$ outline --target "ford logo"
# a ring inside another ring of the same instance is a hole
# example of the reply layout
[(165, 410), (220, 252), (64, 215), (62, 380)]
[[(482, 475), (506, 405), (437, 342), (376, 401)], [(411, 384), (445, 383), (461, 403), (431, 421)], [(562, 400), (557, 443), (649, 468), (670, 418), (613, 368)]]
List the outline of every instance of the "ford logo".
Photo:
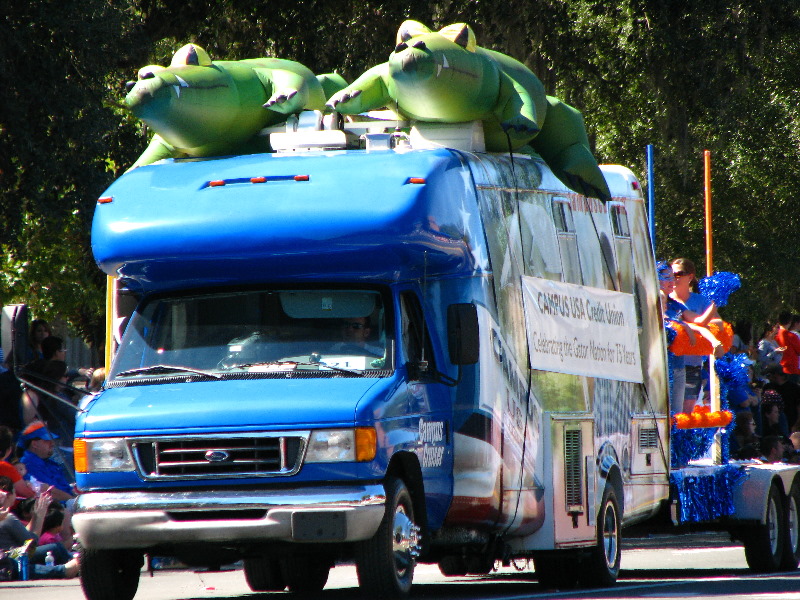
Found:
[(229, 460), (230, 456), (228, 452), (220, 450), (210, 450), (205, 453), (205, 459), (210, 462), (223, 462)]

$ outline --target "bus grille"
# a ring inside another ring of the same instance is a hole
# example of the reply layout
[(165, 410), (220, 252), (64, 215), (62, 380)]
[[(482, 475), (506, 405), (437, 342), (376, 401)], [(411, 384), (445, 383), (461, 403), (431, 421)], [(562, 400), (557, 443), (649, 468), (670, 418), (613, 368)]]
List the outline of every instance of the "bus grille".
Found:
[(644, 428), (644, 427), (639, 430), (639, 446), (640, 450), (654, 449), (658, 448), (658, 428)]
[(583, 505), (583, 496), (582, 449), (582, 432), (578, 429), (573, 430), (566, 430), (564, 433), (564, 449), (565, 455), (564, 459), (565, 469), (565, 494), (567, 512), (580, 511)]
[(186, 436), (129, 440), (129, 444), (140, 474), (147, 480), (172, 480), (285, 476), (296, 473), (299, 469), (307, 437), (294, 435), (288, 436), (276, 435), (258, 436), (250, 435), (244, 436), (232, 435), (224, 437)]

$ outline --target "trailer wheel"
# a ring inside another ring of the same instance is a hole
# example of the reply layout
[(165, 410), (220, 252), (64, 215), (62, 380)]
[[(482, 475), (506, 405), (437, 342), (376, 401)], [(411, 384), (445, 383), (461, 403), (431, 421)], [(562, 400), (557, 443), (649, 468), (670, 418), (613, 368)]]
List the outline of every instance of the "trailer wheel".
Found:
[(742, 530), (746, 561), (752, 571), (762, 573), (774, 572), (780, 570), (785, 546), (785, 529), (783, 524), (785, 519), (781, 497), (781, 493), (777, 486), (773, 483), (770, 488), (767, 500), (766, 522), (747, 526)]
[(300, 596), (309, 595), (315, 595), (323, 589), (327, 581), (332, 563), (328, 556), (312, 555), (303, 556), (292, 556), (281, 560), (282, 578), (290, 592)]
[(143, 554), (129, 550), (93, 550), (82, 548), (80, 552), (80, 574), (81, 586), (87, 600), (132, 600), (137, 592), (143, 560)]
[(540, 585), (547, 590), (571, 590), (577, 588), (579, 581), (579, 562), (575, 552), (561, 550), (539, 554), (535, 554), (533, 558), (535, 574)]
[(371, 539), (358, 543), (356, 547), (356, 564), (359, 583), (365, 597), (386, 599), (406, 597), (411, 589), (416, 560), (420, 551), (420, 529), (415, 523), (413, 506), (409, 492), (402, 480), (394, 477), (388, 477), (384, 484), (386, 495), (386, 511), (378, 530)]
[(589, 552), (582, 562), (580, 570), (580, 581), (584, 587), (605, 587), (615, 584), (619, 574), (621, 561), (621, 518), (617, 496), (614, 487), (606, 484), (597, 520), (597, 544)]
[(781, 569), (786, 570), (793, 570), (797, 568), (800, 563), (800, 480), (796, 480), (792, 486), (787, 498), (786, 505), (786, 532), (785, 545), (781, 565)]
[(280, 564), (278, 560), (264, 557), (244, 558), (244, 573), (246, 581), (251, 590), (255, 592), (280, 591), (284, 590), (286, 586), (281, 570)]

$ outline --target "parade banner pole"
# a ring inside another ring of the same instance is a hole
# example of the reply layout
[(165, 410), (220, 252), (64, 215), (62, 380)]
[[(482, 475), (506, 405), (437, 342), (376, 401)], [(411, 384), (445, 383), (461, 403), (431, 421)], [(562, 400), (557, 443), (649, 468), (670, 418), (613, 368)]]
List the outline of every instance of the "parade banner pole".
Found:
[[(711, 154), (710, 150), (704, 150), (704, 190), (705, 224), (706, 260), (706, 272), (709, 277), (713, 275), (713, 248), (712, 215), (711, 172)], [(721, 410), (721, 404), (719, 382), (715, 368), (715, 358), (712, 353), (709, 357), (709, 384), (710, 408), (712, 412)], [(718, 430), (714, 437), (712, 448), (712, 456), (714, 464), (720, 464), (722, 459), (721, 432)]]
[(713, 255), (712, 218), (711, 193), (711, 152), (708, 150), (704, 150), (704, 184), (705, 206), (705, 221), (706, 243), (706, 270), (709, 277), (713, 274)]
[(647, 181), (648, 223), (653, 252), (655, 257), (656, 249), (655, 213), (654, 173), (654, 146), (649, 143), (646, 147)]

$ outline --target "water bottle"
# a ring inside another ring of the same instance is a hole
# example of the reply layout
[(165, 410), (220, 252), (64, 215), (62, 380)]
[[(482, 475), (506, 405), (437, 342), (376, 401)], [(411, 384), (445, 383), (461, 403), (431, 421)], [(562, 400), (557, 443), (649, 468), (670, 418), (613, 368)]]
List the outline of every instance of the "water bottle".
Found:
[(52, 551), (48, 551), (46, 555), (45, 562), (46, 567), (51, 567), (55, 566), (55, 559), (53, 555)]

